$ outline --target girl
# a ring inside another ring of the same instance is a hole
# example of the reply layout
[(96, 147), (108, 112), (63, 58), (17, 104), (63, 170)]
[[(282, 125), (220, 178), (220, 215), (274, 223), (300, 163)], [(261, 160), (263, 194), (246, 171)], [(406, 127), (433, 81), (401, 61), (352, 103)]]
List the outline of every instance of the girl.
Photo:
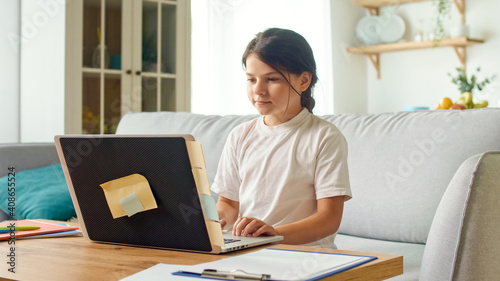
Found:
[(283, 244), (304, 244), (323, 247), (335, 248), (334, 240), (341, 221), (344, 201), (351, 199), (347, 162), (347, 144), (342, 134), (334, 125), (313, 115), (314, 100), (312, 96), (312, 89), (317, 80), (316, 65), (311, 48), (302, 36), (290, 30), (272, 28), (258, 34), (248, 45), (243, 55), (242, 61), (247, 75), (247, 94), (250, 101), (262, 116), (234, 128), (229, 135), (222, 153), (216, 177), (211, 189), (219, 195), (217, 208), (222, 227), (233, 226), (233, 234), (240, 236), (284, 235)]

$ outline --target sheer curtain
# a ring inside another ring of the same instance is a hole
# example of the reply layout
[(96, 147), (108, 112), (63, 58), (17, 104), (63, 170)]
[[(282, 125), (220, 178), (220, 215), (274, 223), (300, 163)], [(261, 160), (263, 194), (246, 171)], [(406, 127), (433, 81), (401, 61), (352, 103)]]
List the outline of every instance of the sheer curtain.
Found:
[(316, 103), (314, 113), (320, 115), (333, 113), (333, 73), (331, 47), (331, 34), (330, 5), (329, 0), (213, 0), (191, 0), (192, 18), (192, 86), (191, 107), (192, 113), (225, 115), (230, 114), (257, 114), (256, 110), (251, 105), (246, 96), (246, 78), (241, 62), (241, 57), (248, 42), (259, 32), (271, 27), (287, 28), (295, 31), (303, 35), (312, 47), (316, 61), (319, 80), (313, 93)]

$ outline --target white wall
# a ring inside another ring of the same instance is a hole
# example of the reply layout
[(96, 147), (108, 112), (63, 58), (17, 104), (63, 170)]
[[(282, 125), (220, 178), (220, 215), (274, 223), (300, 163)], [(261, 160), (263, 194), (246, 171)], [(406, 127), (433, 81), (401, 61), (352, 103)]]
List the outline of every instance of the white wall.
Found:
[[(13, 142), (52, 141), (54, 135), (64, 133), (64, 56), (65, 37), (64, 33), (65, 17), (63, 0), (2, 0), (0, 7), (0, 36), (4, 39), (0, 40), (0, 143)], [(398, 111), (409, 105), (422, 105), (434, 108), (444, 95), (456, 100), (459, 94), (456, 86), (451, 83), (447, 74), (460, 64), (452, 48), (443, 48), (387, 53), (381, 55), (381, 80), (377, 79), (375, 70), (369, 61), (365, 56), (349, 54), (344, 50), (355, 42), (354, 31), (357, 21), (366, 13), (363, 8), (352, 6), (350, 1), (331, 1), (332, 20), (332, 57), (334, 64), (334, 113), (353, 112), (383, 112)], [(500, 33), (500, 26), (497, 19), (500, 8), (500, 0), (484, 0), (482, 1), (466, 1), (467, 5), (466, 21), (471, 27), (471, 37), (485, 39), (486, 43), (467, 48), (467, 64), (469, 71), (481, 65), (483, 74), (497, 74), (497, 79), (480, 98), (487, 99), (492, 107), (500, 107)], [(420, 18), (427, 18), (433, 15), (435, 8), (430, 1), (391, 7), (394, 11), (403, 17), (407, 25), (406, 39), (412, 39), (412, 30)], [(8, 34), (22, 33), (22, 59), (9, 40), (4, 40)], [(458, 23), (458, 14), (453, 6), (452, 23)], [(20, 12), (23, 26), (19, 26), (19, 21), (12, 18), (19, 17)], [(24, 82), (19, 86), (20, 79)], [(18, 63), (21, 59), (21, 69)]]
[(23, 41), (21, 48), (21, 121), (21, 142), (52, 142), (55, 134), (64, 134), (64, 96), (65, 20), (65, 11), (64, 0), (23, 0), (21, 6), (21, 33)]
[[(452, 47), (431, 49), (406, 51), (381, 54), (381, 80), (377, 79), (375, 70), (370, 61), (366, 58), (368, 76), (367, 81), (368, 112), (385, 112), (400, 111), (406, 106), (428, 106), (433, 110), (443, 97), (447, 96), (456, 101), (460, 95), (457, 86), (451, 83), (448, 72), (455, 73), (455, 68), (461, 65)], [(469, 37), (486, 40), (484, 44), (475, 45), (467, 48), (467, 69), (469, 73), (480, 65), (482, 75), (497, 74), (497, 80), (477, 97), (489, 101), (491, 107), (500, 107), (500, 51), (500, 24), (498, 24), (498, 13), (500, 9), (500, 0), (484, 0), (482, 1), (466, 1), (466, 23), (470, 26), (471, 32)], [(392, 9), (405, 20), (408, 29), (404, 38), (408, 40), (412, 38), (412, 30), (417, 24), (419, 19), (433, 17), (435, 9), (431, 2), (424, 2), (398, 6), (384, 9)], [(450, 24), (459, 23), (457, 8), (453, 7)]]
[(3, 0), (0, 4), (0, 60), (1, 64), (0, 71), (0, 135), (0, 143), (14, 143), (19, 141), (19, 58), (20, 50), (17, 41), (20, 30), (20, 4), (18, 0)]
[[(241, 65), (241, 56), (248, 43), (256, 34), (270, 27), (274, 27), (292, 29), (304, 36), (311, 46), (316, 61), (318, 80), (313, 93), (316, 103), (314, 110), (315, 114), (323, 114), (332, 113), (334, 109), (332, 70), (331, 63), (335, 56), (344, 58), (346, 39), (341, 36), (337, 36), (337, 42), (334, 46), (326, 34), (332, 34), (332, 24), (330, 18), (330, 11), (343, 12), (340, 8), (331, 8), (346, 1), (317, 0), (313, 1), (298, 0), (223, 1), (192, 0), (192, 89), (191, 108), (192, 112), (204, 114), (256, 114), (255, 110), (248, 101), (246, 94), (246, 81), (244, 72)], [(345, 21), (341, 20), (333, 24), (344, 27)], [(350, 20), (345, 14), (341, 14), (342, 18)], [(257, 13), (262, 20), (254, 18)], [(337, 51), (332, 55), (332, 47)], [(352, 38), (352, 31), (347, 36)]]
[(367, 89), (367, 71), (366, 58), (362, 56), (353, 55), (346, 52), (347, 47), (351, 45), (354, 40), (354, 30), (357, 22), (364, 14), (364, 10), (358, 7), (352, 6), (351, 1), (331, 1), (332, 42), (333, 74), (334, 72), (333, 83), (334, 88), (333, 93), (333, 99), (334, 113), (359, 112), (366, 112), (367, 108), (367, 97), (366, 93)]

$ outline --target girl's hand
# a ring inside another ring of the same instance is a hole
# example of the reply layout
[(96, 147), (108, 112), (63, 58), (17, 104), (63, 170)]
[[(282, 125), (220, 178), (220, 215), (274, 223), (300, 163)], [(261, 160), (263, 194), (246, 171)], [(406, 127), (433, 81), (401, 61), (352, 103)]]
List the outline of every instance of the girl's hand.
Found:
[(261, 235), (272, 236), (277, 235), (277, 231), (273, 227), (258, 219), (250, 217), (239, 217), (233, 227), (233, 235), (240, 236), (251, 236), (256, 237)]
[(220, 219), (219, 222), (221, 226), (222, 230), (226, 225), (227, 223), (225, 219)]

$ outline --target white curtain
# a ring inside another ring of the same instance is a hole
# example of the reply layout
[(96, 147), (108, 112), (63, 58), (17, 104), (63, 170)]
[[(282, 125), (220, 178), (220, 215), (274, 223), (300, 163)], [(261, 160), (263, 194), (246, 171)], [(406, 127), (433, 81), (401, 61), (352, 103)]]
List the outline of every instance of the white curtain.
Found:
[(226, 115), (231, 114), (258, 114), (247, 99), (245, 73), (242, 67), (241, 58), (248, 42), (259, 32), (271, 27), (287, 28), (302, 34), (312, 47), (316, 61), (319, 80), (313, 93), (316, 103), (314, 114), (320, 115), (333, 113), (333, 69), (332, 64), (330, 6), (329, 0), (191, 0), (192, 18), (192, 86), (191, 109), (193, 113)]

